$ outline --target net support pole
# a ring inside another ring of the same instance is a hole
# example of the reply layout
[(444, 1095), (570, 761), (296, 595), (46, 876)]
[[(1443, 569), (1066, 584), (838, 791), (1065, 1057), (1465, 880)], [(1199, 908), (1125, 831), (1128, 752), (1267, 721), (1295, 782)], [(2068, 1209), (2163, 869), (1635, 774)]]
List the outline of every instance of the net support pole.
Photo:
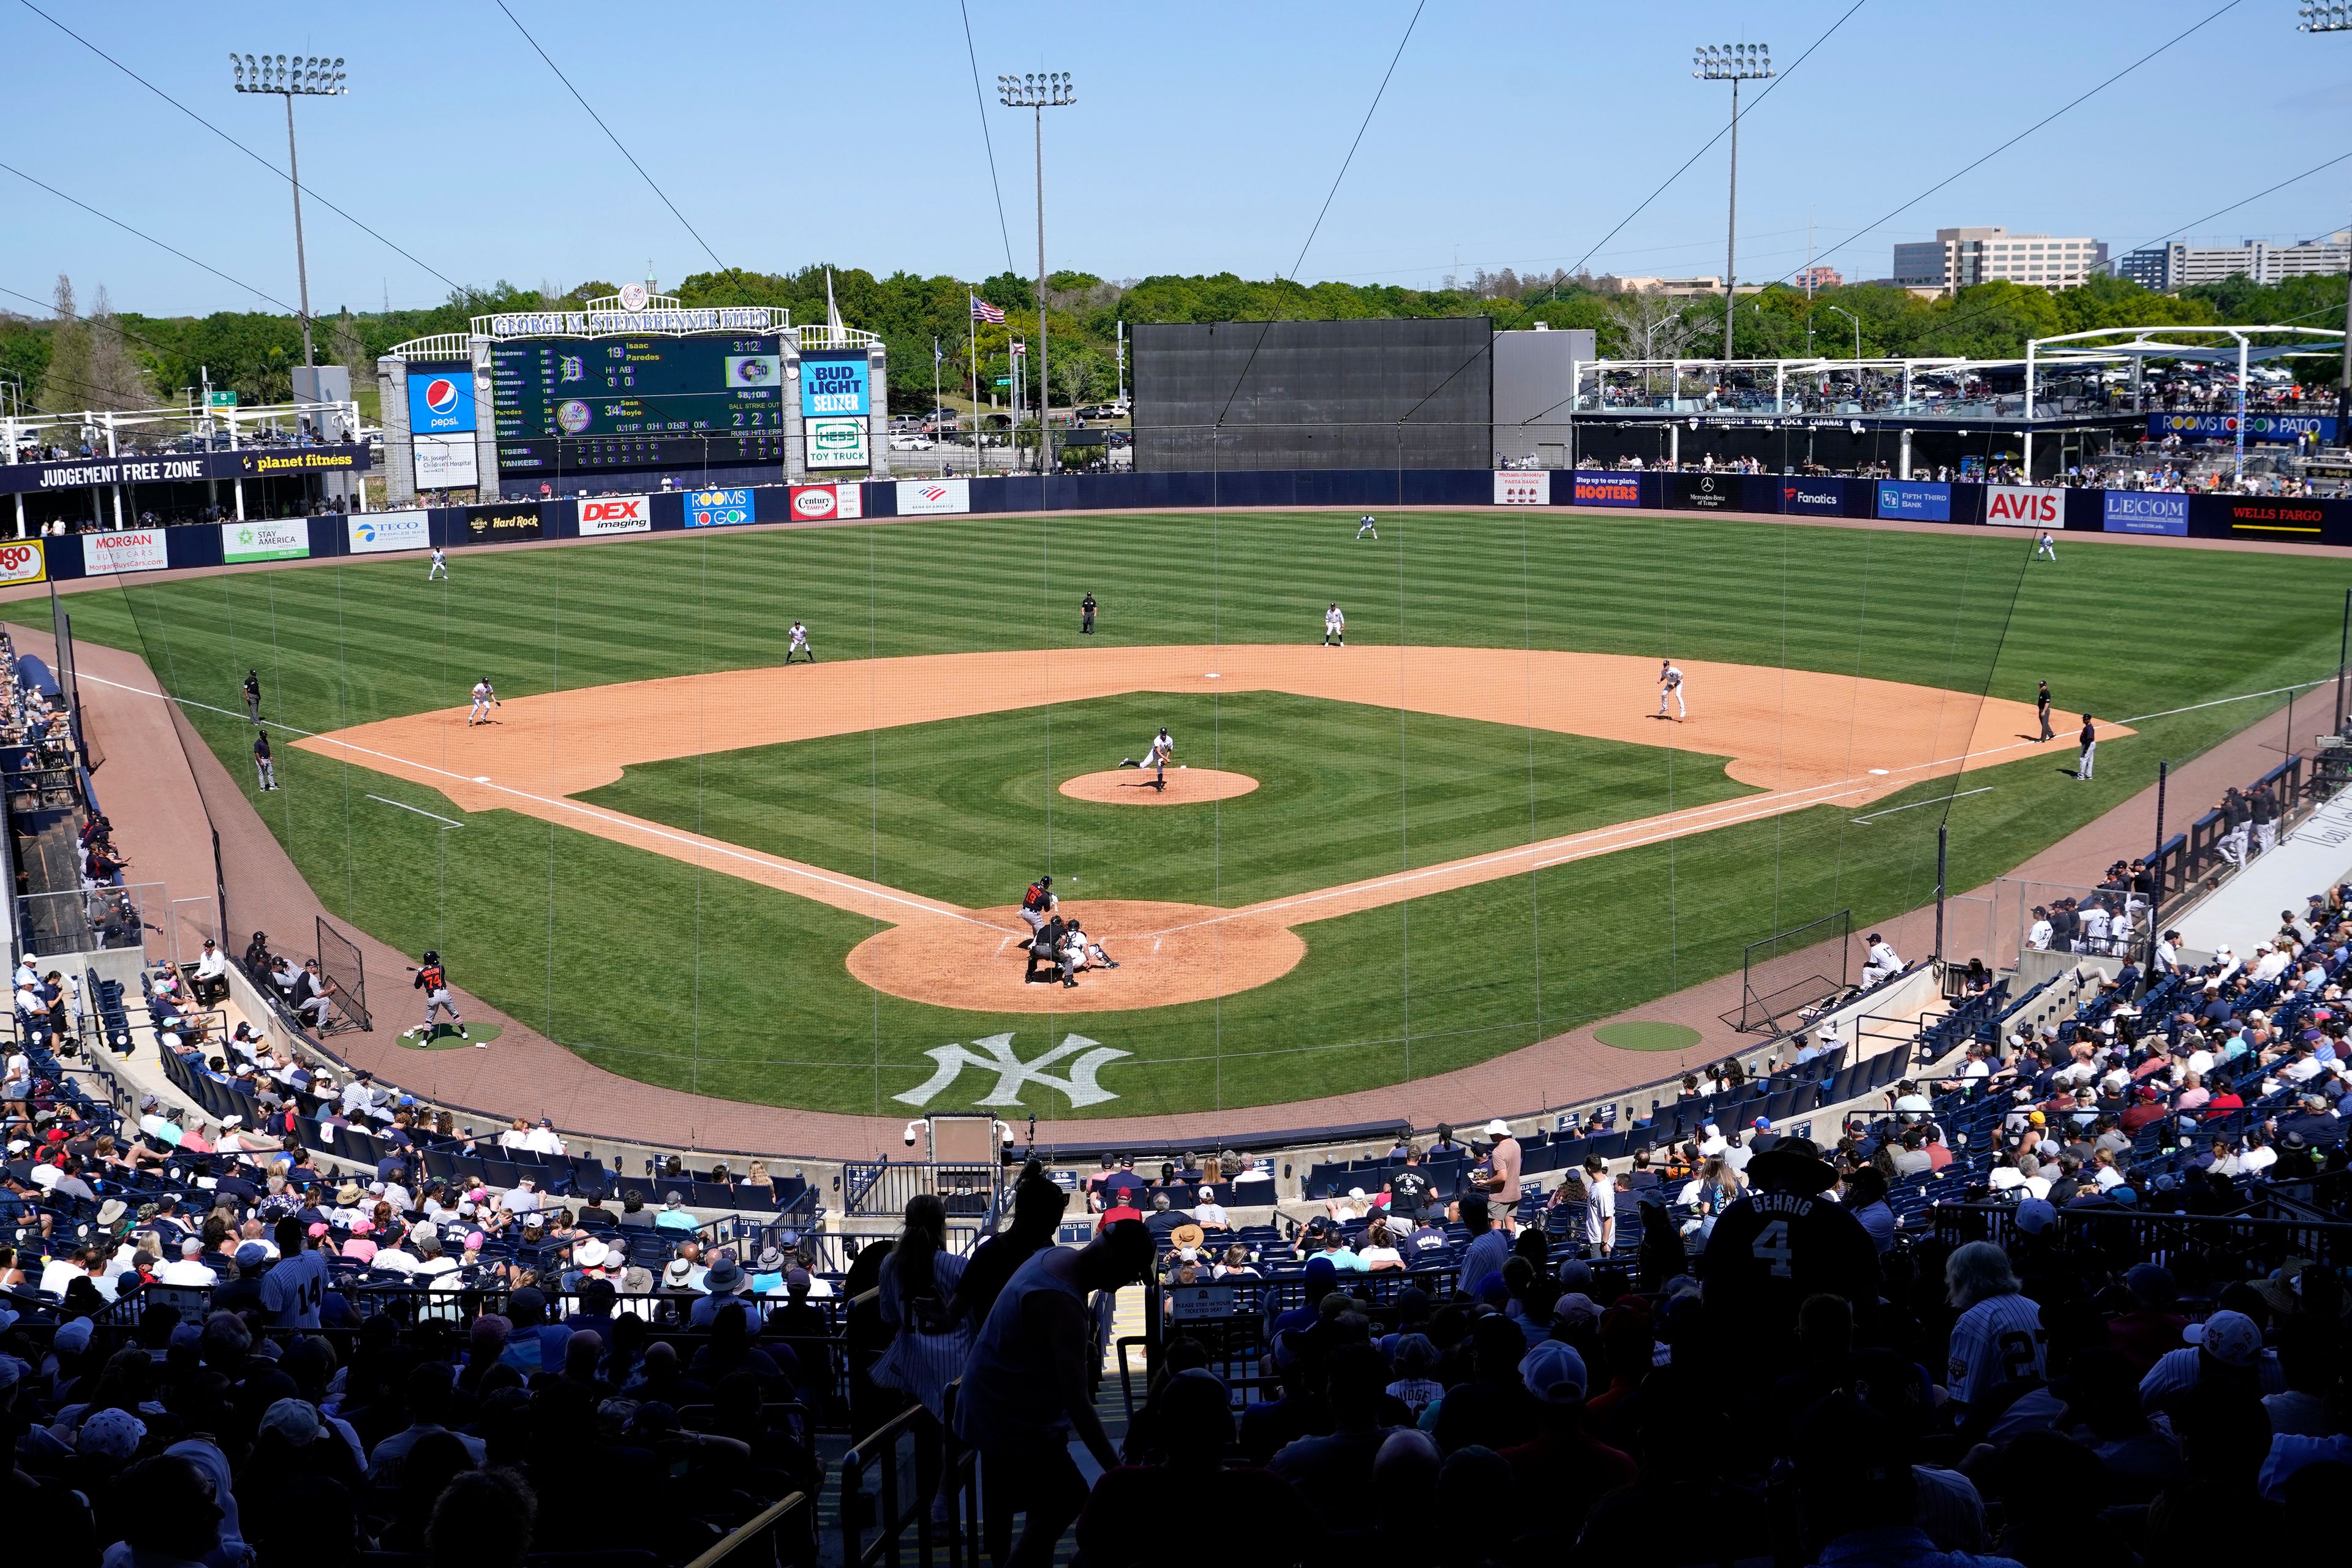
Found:
[(2342, 634), (2339, 644), (2339, 660), (2333, 731), (2340, 733), (2344, 726), (2346, 715), (2346, 684), (2347, 658), (2352, 658), (2352, 588), (2347, 588)]
[(2160, 761), (2156, 805), (2155, 845), (2150, 862), (2151, 879), (2147, 972), (2153, 975), (2158, 943), (2160, 940), (2161, 913), (2164, 901), (2166, 870), (2163, 864), (2164, 831), (2164, 812), (2168, 774), (2168, 761)]
[(1934, 958), (1939, 965), (1945, 957), (1946, 904), (1948, 873), (1948, 824), (1938, 824), (1937, 877), (1935, 899)]

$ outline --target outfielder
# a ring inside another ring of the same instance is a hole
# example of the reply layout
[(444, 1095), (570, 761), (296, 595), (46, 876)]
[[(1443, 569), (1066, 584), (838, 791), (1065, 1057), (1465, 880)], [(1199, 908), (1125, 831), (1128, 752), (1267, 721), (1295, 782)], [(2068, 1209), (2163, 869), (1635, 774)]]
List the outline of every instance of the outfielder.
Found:
[(443, 547), (436, 545), (431, 548), (428, 574), (428, 582), (437, 579), (446, 581), (449, 576)]
[(1360, 524), (1356, 538), (1360, 540), (1369, 536), (1376, 542), (1378, 538), (1375, 517), (1371, 514), (1363, 514), (1360, 520)]
[[(457, 1013), (437, 951), (427, 950), (422, 956), (422, 966), (415, 971), (413, 985), (425, 993), (426, 1015), (424, 1024), (406, 1033), (410, 1036), (429, 1038), (434, 1032), (436, 1013), (446, 1011), (450, 1023), (457, 1026), (461, 1038), (470, 1038), (469, 1032)], [(488, 1048), (486, 1042), (474, 1042), (477, 1048)]]
[(2056, 560), (2053, 537), (2046, 530), (2039, 534), (2034, 552), (2034, 558), (2047, 560), (2054, 563)]
[(1173, 759), (1173, 743), (1168, 729), (1163, 725), (1147, 746), (1147, 755), (1141, 762), (1122, 758), (1120, 767), (1136, 767), (1154, 771), (1153, 787), (1164, 793), (1165, 784), (1164, 773)]
[(1344, 647), (1345, 617), (1340, 608), (1335, 602), (1328, 606), (1325, 621), (1324, 647), (1337, 646)]
[(806, 628), (802, 622), (795, 620), (788, 631), (788, 647), (784, 660), (785, 664), (793, 663), (794, 654), (802, 655), (809, 662), (814, 662), (814, 654), (808, 644)]
[(490, 713), (493, 707), (499, 705), (489, 679), (486, 675), (477, 682), (471, 692), (472, 703), (467, 722), (469, 727), (478, 723), (491, 723)]
[(1678, 712), (1677, 721), (1686, 721), (1687, 710), (1683, 690), (1685, 679), (1683, 672), (1669, 661), (1663, 661), (1659, 678), (1660, 696), (1658, 717), (1666, 719), (1669, 700), (1673, 701)]

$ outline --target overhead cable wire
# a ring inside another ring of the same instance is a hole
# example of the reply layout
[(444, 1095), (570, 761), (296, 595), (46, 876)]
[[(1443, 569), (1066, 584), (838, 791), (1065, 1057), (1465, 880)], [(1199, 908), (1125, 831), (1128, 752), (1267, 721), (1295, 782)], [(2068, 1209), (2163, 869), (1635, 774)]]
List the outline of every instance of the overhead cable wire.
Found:
[(496, 0), (500, 9), (566, 89), (669, 210), (722, 271), (727, 267), (709, 245), (571, 81), (503, 0)]
[[(1337, 194), (1409, 43), (1427, 0), (1419, 0), (1412, 14), (1320, 208), (1288, 275), (1295, 283), (1303, 262)], [(1273, 322), (1270, 317), (1262, 329), (1215, 422), (1221, 426), (1252, 367)]]
[(968, 59), (971, 68), (979, 114), (1007, 263), (1007, 273), (1017, 276), (1018, 270), (1013, 261), (998, 174), (993, 155), (992, 142), (969, 18), (968, 4), (960, 0)]
[(306, 184), (294, 180), (292, 175), (245, 144), (79, 34), (27, 0), (18, 2), (50, 25), (281, 179), (293, 184), (301, 195), (336, 214), (411, 263), (457, 291), (464, 287)]
[[(1731, 124), (1725, 125), (1671, 174), (1631, 212), (1588, 249), (1570, 271), (1580, 271), (1589, 260), (1612, 238), (1634, 219), (1730, 132)], [(1786, 68), (1778, 73), (1737, 118), (1743, 121), (1851, 18), (1868, 0), (1857, 0)]]
[(203, 262), (173, 246), (85, 203), (5, 163), (0, 163), (0, 170), (13, 174), (60, 199), (194, 266), (218, 279), (247, 291), (299, 318), (303, 314), (295, 307), (257, 288)]

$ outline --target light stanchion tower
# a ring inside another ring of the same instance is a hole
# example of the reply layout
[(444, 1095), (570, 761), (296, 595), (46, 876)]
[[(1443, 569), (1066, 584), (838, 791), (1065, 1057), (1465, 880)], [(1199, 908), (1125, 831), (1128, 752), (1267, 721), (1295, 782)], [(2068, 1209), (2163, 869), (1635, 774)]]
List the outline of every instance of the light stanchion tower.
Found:
[(1046, 473), (1051, 468), (1049, 361), (1047, 348), (1042, 143), (1042, 109), (1070, 106), (1076, 102), (1072, 76), (1067, 72), (1000, 74), (1000, 99), (1004, 107), (1028, 107), (1034, 110), (1037, 205), (1037, 283), (1040, 443), (1040, 475)]
[[(2352, 445), (2352, 273), (2347, 273), (2347, 297), (2346, 317), (2346, 335), (2339, 374), (2339, 390), (2337, 401), (2338, 443)], [(2315, 3), (2306, 0), (2300, 7), (2299, 31), (2319, 34), (2352, 31), (2352, 5)], [(2347, 241), (2352, 243), (2352, 229), (2347, 229)]]
[(1693, 76), (1705, 80), (1728, 80), (1731, 84), (1729, 207), (1727, 224), (1726, 279), (1727, 305), (1723, 358), (1727, 363), (1735, 357), (1733, 350), (1736, 290), (1736, 250), (1738, 96), (1741, 80), (1769, 79), (1774, 75), (1767, 45), (1738, 44), (1727, 46), (1701, 46), (1695, 53)]
[(343, 58), (231, 54), (236, 91), (273, 94), (285, 98), (289, 153), (289, 180), (292, 189), (304, 364), (315, 365), (302, 226), (299, 164), (296, 151), (293, 98), (299, 96), (340, 96), (347, 92)]

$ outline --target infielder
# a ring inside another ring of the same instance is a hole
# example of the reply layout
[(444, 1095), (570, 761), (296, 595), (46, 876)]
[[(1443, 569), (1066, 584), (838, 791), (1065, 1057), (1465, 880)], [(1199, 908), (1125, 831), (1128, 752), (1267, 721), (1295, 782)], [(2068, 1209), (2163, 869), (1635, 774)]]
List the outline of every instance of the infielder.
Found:
[(1372, 514), (1363, 514), (1360, 520), (1360, 524), (1356, 538), (1360, 540), (1368, 536), (1377, 541), (1378, 537), (1375, 519)]
[(444, 548), (436, 545), (431, 548), (428, 574), (428, 582), (437, 579), (446, 581), (449, 577)]
[(814, 654), (808, 644), (806, 628), (802, 622), (795, 620), (788, 631), (788, 649), (783, 662), (788, 665), (793, 661), (793, 656), (797, 654), (804, 657), (807, 662), (814, 663)]
[(2056, 560), (2053, 537), (2046, 530), (2039, 534), (2034, 552), (2034, 559), (2047, 560), (2054, 563)]
[(1173, 757), (1173, 743), (1168, 729), (1162, 726), (1148, 745), (1146, 757), (1141, 762), (1122, 758), (1120, 767), (1136, 767), (1154, 771), (1153, 787), (1164, 793), (1165, 784), (1164, 774)]
[[(457, 1013), (437, 951), (427, 950), (422, 956), (422, 965), (415, 972), (414, 987), (424, 992), (426, 1006), (425, 1021), (416, 1028), (407, 1032), (409, 1036), (429, 1038), (434, 1032), (436, 1013), (446, 1011), (449, 1022), (457, 1026), (461, 1038), (470, 1039), (469, 1032)], [(486, 1042), (473, 1042), (477, 1048), (488, 1048)]]
[(1658, 717), (1666, 719), (1669, 700), (1675, 704), (1678, 714), (1677, 721), (1686, 721), (1687, 710), (1683, 690), (1685, 680), (1684, 673), (1669, 660), (1663, 661), (1659, 678), (1660, 692)]
[(1325, 621), (1324, 647), (1337, 646), (1344, 647), (1345, 617), (1340, 608), (1335, 602), (1328, 606)]
[(491, 682), (488, 677), (484, 675), (471, 689), (472, 703), (467, 722), (469, 727), (478, 723), (486, 724), (491, 722), (490, 712), (494, 707), (499, 705)]

